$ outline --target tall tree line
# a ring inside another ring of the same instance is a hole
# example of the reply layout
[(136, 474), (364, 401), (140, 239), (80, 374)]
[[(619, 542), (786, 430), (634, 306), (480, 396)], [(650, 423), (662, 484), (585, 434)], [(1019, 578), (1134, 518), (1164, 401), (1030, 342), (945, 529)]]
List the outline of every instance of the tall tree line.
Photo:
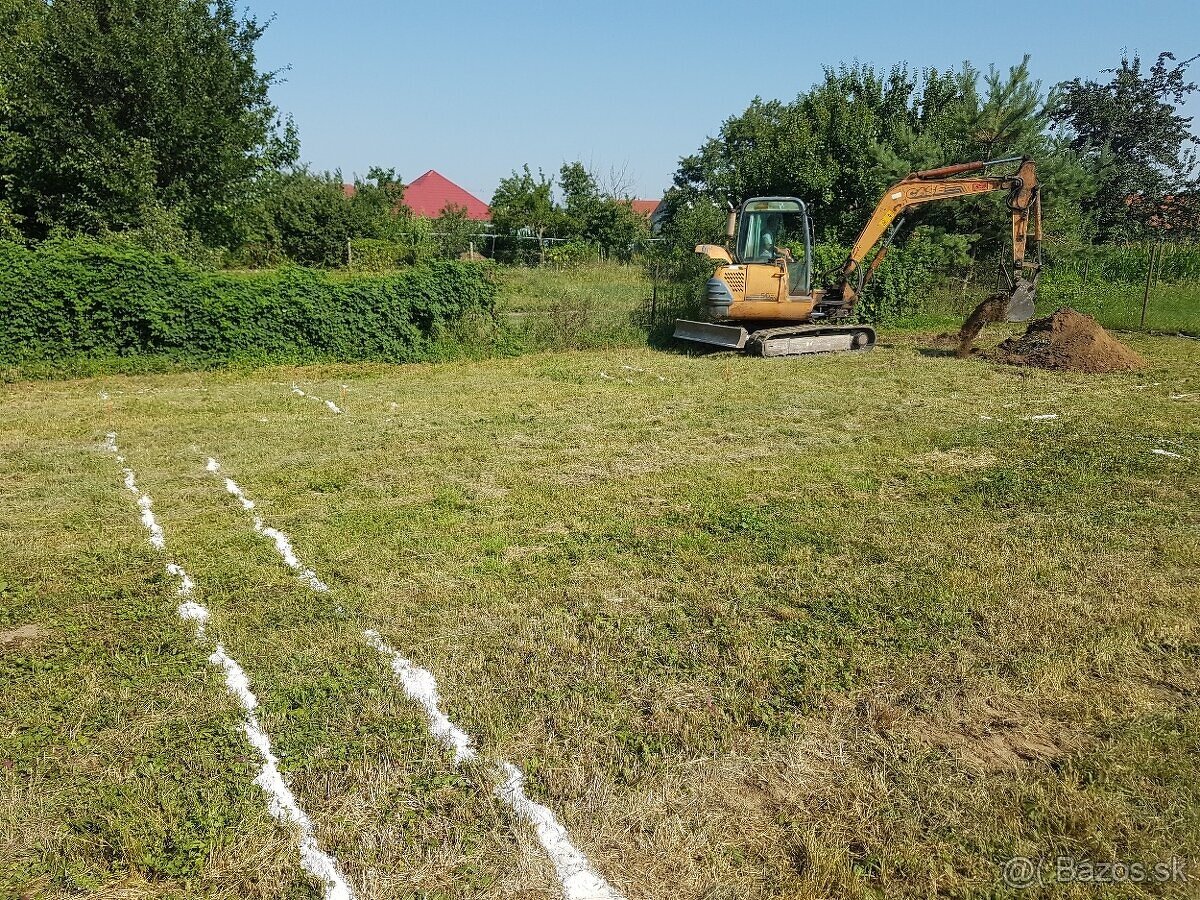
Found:
[[(300, 145), (294, 128), (270, 100), (279, 73), (261, 71), (255, 49), (266, 26), (228, 0), (0, 0), (0, 205), (0, 237), (37, 241), (61, 233), (149, 235), (162, 246), (265, 248), (264, 254), (330, 266), (340, 259), (348, 238), (390, 238), (414, 229), (402, 205), (403, 185), (394, 171), (374, 168), (347, 197), (338, 174), (317, 174), (297, 165)], [(1128, 55), (1098, 78), (1079, 78), (1047, 88), (1032, 76), (1028, 58), (1007, 69), (914, 70), (903, 64), (884, 69), (861, 64), (830, 67), (816, 85), (789, 101), (757, 99), (679, 163), (667, 200), (667, 231), (683, 240), (718, 236), (728, 204), (756, 194), (793, 194), (809, 201), (820, 237), (843, 242), (851, 239), (888, 183), (912, 170), (963, 160), (1028, 154), (1037, 158), (1045, 187), (1047, 224), (1053, 233), (1088, 240), (1127, 240), (1168, 227), (1178, 232), (1197, 223), (1197, 139), (1183, 105), (1198, 89), (1187, 73), (1197, 58), (1160, 54), (1151, 65)], [(501, 181), (492, 202), (498, 230), (567, 237), (612, 247), (629, 246), (646, 228), (620, 191), (603, 189), (583, 165), (568, 162), (553, 180), (526, 168)], [(1003, 222), (992, 196), (927, 209), (928, 232), (979, 249), (1003, 241)]]
[[(1047, 89), (1031, 75), (1028, 58), (1009, 69), (980, 72), (966, 63), (959, 71), (913, 70), (902, 64), (885, 71), (861, 64), (826, 69), (823, 80), (791, 101), (755, 99), (745, 111), (724, 121), (716, 135), (681, 160), (667, 199), (671, 212), (669, 228), (684, 238), (712, 238), (723, 223), (726, 205), (754, 195), (782, 194), (802, 197), (810, 204), (820, 237), (845, 243), (852, 240), (888, 184), (912, 171), (958, 162), (1027, 155), (1037, 158), (1046, 200), (1047, 226), (1057, 234), (1090, 240), (1131, 240), (1162, 224), (1163, 197), (1191, 199), (1172, 208), (1195, 211), (1197, 204), (1196, 137), (1179, 107), (1196, 88), (1185, 76), (1195, 58), (1179, 61), (1166, 52), (1146, 71), (1138, 57), (1123, 58), (1106, 81), (1077, 79)], [(930, 206), (923, 212), (931, 229), (983, 237), (984, 246), (1002, 240), (1003, 219), (994, 214), (997, 197)], [(1176, 228), (1195, 224), (1183, 216), (1177, 216)]]

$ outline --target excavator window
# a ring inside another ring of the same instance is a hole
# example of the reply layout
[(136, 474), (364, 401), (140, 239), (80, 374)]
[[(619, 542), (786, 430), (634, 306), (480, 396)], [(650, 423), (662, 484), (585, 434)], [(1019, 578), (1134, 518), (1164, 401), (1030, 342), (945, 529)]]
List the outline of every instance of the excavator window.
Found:
[(788, 271), (789, 293), (795, 295), (806, 293), (809, 289), (810, 273), (808, 255), (811, 244), (807, 216), (803, 203), (795, 198), (758, 198), (746, 202), (739, 217), (739, 230), (736, 250), (739, 262), (746, 264), (777, 264), (783, 261)]

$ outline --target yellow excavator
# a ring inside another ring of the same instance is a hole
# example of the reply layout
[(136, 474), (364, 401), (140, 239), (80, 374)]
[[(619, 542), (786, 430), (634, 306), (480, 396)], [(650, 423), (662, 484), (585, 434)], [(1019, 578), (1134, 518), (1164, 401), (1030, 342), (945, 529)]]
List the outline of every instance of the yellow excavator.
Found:
[[(1034, 161), (1026, 156), (965, 163), (912, 173), (887, 189), (841, 267), (824, 287), (813, 286), (812, 223), (803, 200), (793, 197), (754, 197), (729, 215), (726, 246), (707, 244), (697, 246), (695, 251), (719, 263), (713, 277), (706, 283), (708, 321), (676, 320), (675, 338), (770, 357), (869, 349), (875, 345), (876, 332), (870, 325), (850, 323), (859, 295), (884, 258), (911, 209), (931, 202), (1007, 190), (1007, 204), (1012, 216), (1012, 267), (1006, 271), (1009, 290), (999, 303), (992, 299), (986, 315), (992, 320), (1025, 321), (1033, 315), (1041, 254), (1026, 258), (1031, 233), (1038, 248), (1042, 237), (1040, 194)], [(1016, 167), (1005, 174), (991, 174), (997, 167)], [(879, 245), (868, 263), (866, 256)]]

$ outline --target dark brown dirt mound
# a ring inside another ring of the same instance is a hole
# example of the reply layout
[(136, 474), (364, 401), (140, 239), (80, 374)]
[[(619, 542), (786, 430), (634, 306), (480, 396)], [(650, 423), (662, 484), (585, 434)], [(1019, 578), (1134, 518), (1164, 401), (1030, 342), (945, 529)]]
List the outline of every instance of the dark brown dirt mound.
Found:
[(1091, 317), (1067, 307), (1059, 310), (1050, 316), (1032, 321), (1024, 335), (1007, 339), (988, 355), (992, 359), (1010, 364), (1091, 373), (1134, 371), (1145, 367), (1145, 359), (1115, 339)]

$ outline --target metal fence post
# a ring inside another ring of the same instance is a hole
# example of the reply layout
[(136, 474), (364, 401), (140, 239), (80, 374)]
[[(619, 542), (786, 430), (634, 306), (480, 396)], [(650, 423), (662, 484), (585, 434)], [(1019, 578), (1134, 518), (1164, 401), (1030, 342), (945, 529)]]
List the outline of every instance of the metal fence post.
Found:
[(1154, 279), (1155, 267), (1155, 258), (1158, 252), (1158, 245), (1151, 243), (1149, 247), (1147, 273), (1140, 319), (1139, 328), (1144, 329), (1146, 322), (1147, 312), (1151, 285)]
[(658, 279), (659, 267), (656, 261), (652, 271), (652, 292), (650, 318), (650, 327), (653, 328), (657, 320), (657, 311)]

